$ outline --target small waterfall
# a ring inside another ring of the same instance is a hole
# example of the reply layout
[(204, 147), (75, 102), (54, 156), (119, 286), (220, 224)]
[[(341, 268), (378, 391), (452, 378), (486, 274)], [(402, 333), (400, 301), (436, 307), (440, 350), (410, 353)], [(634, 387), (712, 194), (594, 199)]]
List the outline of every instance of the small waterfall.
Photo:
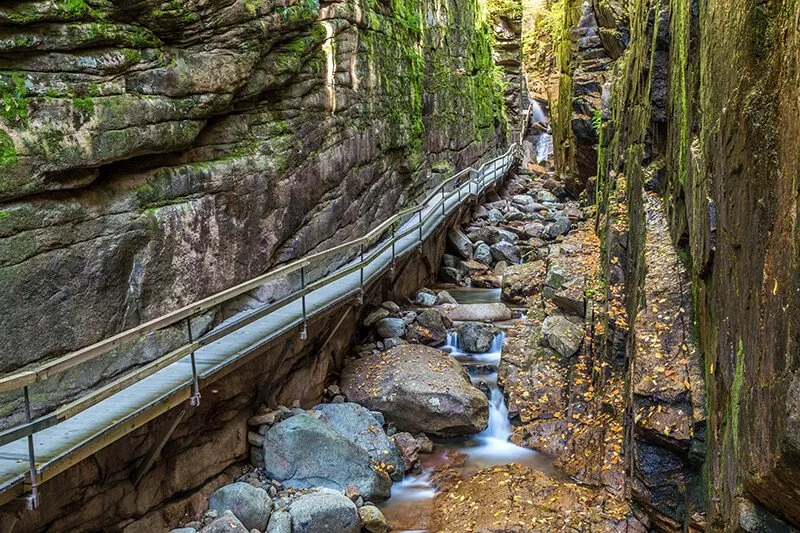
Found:
[(534, 122), (538, 123), (544, 126), (545, 130), (533, 137), (533, 155), (537, 164), (547, 163), (553, 155), (553, 140), (549, 118), (543, 109), (539, 101), (535, 99), (531, 99), (532, 118)]

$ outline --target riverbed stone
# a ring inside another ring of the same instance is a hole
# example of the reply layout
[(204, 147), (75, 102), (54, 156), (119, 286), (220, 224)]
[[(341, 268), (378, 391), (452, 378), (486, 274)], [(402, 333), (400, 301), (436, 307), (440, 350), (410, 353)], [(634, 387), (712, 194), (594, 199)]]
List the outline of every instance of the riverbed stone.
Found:
[(209, 497), (209, 509), (217, 511), (220, 515), (226, 511), (231, 511), (247, 530), (253, 529), (264, 530), (268, 522), (273, 502), (266, 491), (243, 482), (237, 482), (220, 488)]
[(495, 224), (503, 222), (505, 220), (502, 212), (499, 209), (493, 208), (488, 211), (488, 215), (487, 217), (490, 222)]
[(200, 533), (249, 533), (249, 531), (233, 513), (229, 511), (226, 511), (215, 518), (207, 525), (200, 530)]
[(425, 291), (419, 291), (416, 295), (414, 302), (416, 305), (424, 307), (431, 307), (435, 305), (436, 297), (433, 293)]
[(265, 533), (292, 533), (292, 526), (291, 515), (287, 512), (282, 510), (274, 511), (271, 516)]
[(385, 463), (392, 479), (398, 480), (402, 479), (404, 470), (400, 454), (393, 441), (388, 438), (382, 429), (382, 420), (377, 419), (369, 410), (355, 403), (349, 402), (338, 404), (320, 404), (311, 409), (314, 414), (319, 413), (319, 417), (330, 424), (332, 428), (362, 448), (377, 463)]
[[(366, 451), (334, 429), (326, 422), (306, 414), (298, 414), (272, 427), (265, 435), (264, 448), (265, 472), (271, 478), (279, 481), (288, 487), (304, 489), (315, 487), (324, 487), (343, 490), (349, 485), (354, 485), (369, 499), (381, 500), (389, 497), (391, 481), (386, 473), (378, 472), (372, 467), (372, 459)], [(350, 397), (345, 386), (342, 390)]]
[(447, 324), (444, 322), (442, 314), (436, 309), (427, 309), (416, 317), (416, 321), (407, 328), (407, 339), (425, 344), (440, 344), (446, 339), (447, 333)]
[(386, 519), (382, 512), (377, 507), (370, 505), (366, 505), (358, 509), (358, 513), (364, 528), (371, 533), (386, 533), (390, 530)]
[(470, 382), (462, 366), (450, 355), (440, 350), (420, 345), (407, 345), (351, 362), (342, 372), (341, 387), (351, 400), (369, 408), (383, 412), (388, 422), (393, 423), (399, 430), (413, 433), (424, 432), (431, 435), (443, 437), (478, 433), (484, 429), (488, 420), (488, 401)]
[(483, 241), (479, 241), (474, 248), (474, 260), (486, 265), (491, 266), (493, 259), (491, 252), (490, 246)]
[(380, 320), (389, 317), (390, 313), (389, 311), (383, 308), (380, 308), (367, 315), (363, 322), (363, 325), (368, 328), (373, 326), (375, 324)]
[(450, 295), (445, 289), (437, 293), (436, 302), (436, 306), (447, 304), (456, 304), (458, 303), (453, 296)]
[(445, 315), (452, 321), (499, 321), (510, 320), (512, 316), (511, 310), (503, 303), (486, 303), (482, 304), (462, 304), (452, 307), (448, 306), (444, 308)]
[(571, 228), (571, 223), (567, 217), (561, 216), (556, 216), (554, 220), (545, 227), (543, 232), (543, 236), (550, 239), (554, 239), (559, 236), (567, 234)]
[(490, 246), (492, 257), (497, 261), (505, 261), (510, 264), (518, 264), (520, 261), (519, 249), (514, 245), (506, 241), (502, 241)]
[(458, 325), (456, 329), (458, 336), (458, 347), (468, 353), (480, 354), (489, 351), (495, 336), (497, 333), (497, 329), (494, 325), (478, 322), (466, 322)]
[(451, 250), (456, 253), (464, 259), (472, 259), (473, 255), (473, 243), (463, 232), (457, 229), (450, 229), (447, 233), (447, 242)]
[(391, 437), (400, 453), (403, 463), (405, 471), (410, 471), (418, 459), (418, 454), (420, 450), (420, 444), (417, 439), (407, 432), (399, 432)]
[(288, 511), (291, 516), (292, 533), (319, 533), (323, 532), (338, 533), (360, 533), (360, 519), (356, 505), (341, 492), (324, 488), (320, 488), (304, 494), (291, 503)]
[(503, 241), (515, 244), (520, 239), (515, 233), (495, 226), (484, 226), (475, 229), (468, 234), (468, 237), (474, 242), (482, 241), (490, 246), (499, 242)]
[(526, 205), (534, 203), (534, 198), (529, 195), (523, 194), (512, 195), (511, 200), (512, 202), (519, 205)]
[(510, 266), (505, 272), (503, 279), (502, 290), (502, 295), (504, 299), (512, 301), (519, 301), (537, 295), (541, 292), (545, 270), (544, 261), (538, 260)]
[(550, 315), (543, 321), (541, 329), (543, 337), (554, 350), (565, 357), (570, 357), (577, 352), (583, 339), (583, 330), (566, 318), (560, 315)]
[(405, 334), (406, 327), (402, 318), (387, 317), (379, 320), (376, 324), (376, 332), (381, 339), (403, 337)]

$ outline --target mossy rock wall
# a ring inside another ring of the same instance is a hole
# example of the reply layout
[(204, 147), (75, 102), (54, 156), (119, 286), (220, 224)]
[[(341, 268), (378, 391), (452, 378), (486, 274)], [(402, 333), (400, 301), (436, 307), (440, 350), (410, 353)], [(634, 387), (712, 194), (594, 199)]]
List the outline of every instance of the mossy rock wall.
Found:
[[(661, 196), (673, 238), (691, 275), (695, 333), (704, 365), (708, 415), (703, 484), (707, 512), (706, 527), (711, 530), (777, 531), (800, 525), (800, 345), (800, 313), (792, 311), (800, 306), (800, 242), (798, 238), (798, 116), (800, 36), (798, 32), (799, 6), (793, 2), (661, 2), (638, 0), (631, 3), (631, 44), (617, 63), (611, 116), (601, 134), (598, 196), (602, 212), (618, 177), (625, 177), (631, 233), (628, 242), (628, 315), (632, 322), (642, 305), (643, 223), (642, 191)], [(647, 30), (666, 6), (669, 44), (663, 116), (657, 112), (655, 75), (664, 67), (654, 56), (658, 31)]]
[[(502, 88), (492, 63), (489, 17), (476, 1), (374, 0), (319, 2), (315, 0), (111, 1), (58, 0), (54, 2), (11, 2), (0, 7), (0, 299), (4, 302), (0, 323), (0, 374), (12, 372), (81, 347), (254, 276), (275, 265), (361, 235), (437, 183), (442, 176), (428, 171), (433, 166), (463, 167), (507, 143)], [(164, 352), (186, 333), (182, 328), (161, 337), (166, 341), (131, 347), (34, 390), (36, 413)], [(256, 296), (262, 301), (279, 298), (286, 287), (268, 287)], [(4, 416), (18, 407), (17, 397), (2, 400)], [(222, 315), (198, 321), (196, 335)]]

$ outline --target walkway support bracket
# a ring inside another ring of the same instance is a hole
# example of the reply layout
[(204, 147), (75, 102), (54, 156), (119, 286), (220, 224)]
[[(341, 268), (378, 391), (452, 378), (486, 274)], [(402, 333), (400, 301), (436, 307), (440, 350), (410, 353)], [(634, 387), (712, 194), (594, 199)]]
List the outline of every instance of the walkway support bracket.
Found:
[(191, 406), (184, 404), (168, 423), (163, 427), (161, 431), (157, 436), (155, 441), (142, 460), (136, 470), (133, 483), (135, 488), (139, 486), (138, 485), (144, 476), (150, 469), (155, 462), (162, 449), (186, 414)]

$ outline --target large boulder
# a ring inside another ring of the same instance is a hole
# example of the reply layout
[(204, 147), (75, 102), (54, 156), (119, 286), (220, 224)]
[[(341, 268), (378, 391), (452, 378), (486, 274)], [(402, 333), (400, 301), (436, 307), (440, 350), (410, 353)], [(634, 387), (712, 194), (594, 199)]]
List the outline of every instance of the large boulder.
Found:
[(299, 488), (326, 487), (343, 491), (349, 485), (356, 486), (365, 497), (372, 500), (381, 500), (390, 497), (391, 480), (388, 475), (373, 468), (372, 459), (366, 451), (334, 429), (327, 422), (306, 414), (298, 414), (270, 428), (264, 436), (263, 449), (266, 475), (281, 482), (288, 487)]
[(385, 463), (387, 470), (395, 481), (403, 478), (404, 464), (394, 443), (388, 438), (383, 430), (381, 422), (367, 409), (355, 403), (348, 402), (337, 404), (330, 403), (318, 405), (312, 409), (335, 430), (362, 448), (377, 463)]
[(497, 332), (497, 328), (493, 325), (479, 322), (466, 322), (459, 325), (456, 330), (458, 335), (458, 348), (466, 352), (478, 354), (487, 352), (491, 347), (492, 343)]
[(288, 511), (291, 516), (292, 533), (359, 533), (361, 529), (360, 519), (356, 505), (341, 492), (322, 488), (310, 492), (301, 496), (291, 503)]
[(544, 320), (541, 328), (542, 336), (553, 349), (564, 357), (570, 357), (577, 352), (583, 339), (583, 329), (578, 326), (563, 316), (559, 315), (551, 315)]
[(447, 233), (447, 239), (448, 245), (452, 251), (456, 253), (464, 259), (471, 259), (473, 256), (473, 244), (464, 233), (457, 229), (450, 229)]
[(486, 397), (471, 384), (462, 366), (453, 358), (441, 350), (419, 345), (398, 346), (383, 353), (366, 357), (350, 363), (342, 372), (341, 387), (348, 398), (370, 409), (383, 412), (388, 422), (393, 422), (399, 430), (414, 433), (420, 432), (443, 437), (477, 433), (485, 429), (488, 419), (488, 403)]
[(247, 530), (256, 529), (262, 531), (266, 528), (272, 509), (272, 501), (266, 491), (243, 482), (237, 482), (220, 488), (209, 497), (209, 509), (216, 511), (221, 515), (226, 511), (231, 511)]

